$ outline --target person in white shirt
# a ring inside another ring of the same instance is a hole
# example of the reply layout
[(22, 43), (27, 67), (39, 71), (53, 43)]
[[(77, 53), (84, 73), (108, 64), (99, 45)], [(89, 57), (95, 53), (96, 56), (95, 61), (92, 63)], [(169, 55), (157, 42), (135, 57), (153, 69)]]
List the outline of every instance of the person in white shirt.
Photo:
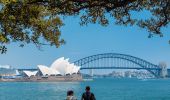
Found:
[(66, 100), (77, 100), (75, 96), (74, 98), (74, 92), (71, 90), (70, 89), (67, 93), (67, 97)]

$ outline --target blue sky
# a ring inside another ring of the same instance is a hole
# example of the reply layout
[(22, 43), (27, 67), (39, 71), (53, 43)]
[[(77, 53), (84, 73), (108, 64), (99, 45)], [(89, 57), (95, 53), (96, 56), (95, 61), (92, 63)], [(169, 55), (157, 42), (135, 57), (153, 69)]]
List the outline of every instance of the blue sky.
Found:
[(0, 65), (10, 65), (17, 68), (34, 68), (39, 64), (41, 64), (49, 66), (56, 59), (63, 56), (67, 58), (67, 57), (70, 58), (70, 61), (74, 61), (84, 57), (96, 54), (103, 53), (111, 53), (109, 52), (127, 54), (141, 58), (146, 60), (152, 63), (157, 64), (160, 62), (166, 62), (169, 67), (170, 67), (170, 44), (168, 44), (168, 40), (170, 40), (170, 29), (166, 28), (163, 29), (164, 35), (163, 39), (162, 37), (156, 36), (152, 38), (148, 38), (148, 32), (144, 29), (134, 26), (130, 26), (126, 27), (124, 26), (118, 26), (113, 23), (110, 22), (110, 25), (106, 27), (101, 26), (97, 24), (90, 24), (87, 26), (80, 26), (79, 23), (79, 18), (75, 17), (68, 17), (64, 19), (65, 26), (61, 27), (62, 37), (66, 40), (66, 44), (58, 48), (47, 46), (43, 46), (41, 51), (37, 49), (34, 45), (30, 44), (25, 46), (24, 48), (18, 47), (18, 45), (14, 43), (11, 44), (6, 47), (8, 47), (8, 51), (6, 54), (0, 55)]

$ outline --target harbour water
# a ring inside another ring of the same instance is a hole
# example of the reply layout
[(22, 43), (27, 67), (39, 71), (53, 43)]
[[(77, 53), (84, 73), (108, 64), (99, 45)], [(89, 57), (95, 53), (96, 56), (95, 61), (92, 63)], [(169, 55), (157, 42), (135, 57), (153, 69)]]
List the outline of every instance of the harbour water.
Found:
[(98, 100), (170, 100), (170, 79), (147, 79), (143, 80), (135, 79), (124, 79), (104, 78), (96, 78), (92, 81), (76, 82), (0, 82), (0, 100), (63, 100), (65, 99), (67, 90), (74, 90), (75, 94), (76, 97), (80, 100), (82, 94), (86, 85), (89, 85), (94, 93), (97, 99)]

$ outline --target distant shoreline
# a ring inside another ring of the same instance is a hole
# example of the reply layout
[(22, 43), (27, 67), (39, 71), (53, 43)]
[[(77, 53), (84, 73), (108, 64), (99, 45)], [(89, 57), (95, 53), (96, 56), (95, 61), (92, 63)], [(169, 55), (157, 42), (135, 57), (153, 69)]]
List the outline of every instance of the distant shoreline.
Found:
[(61, 76), (34, 76), (30, 77), (16, 78), (6, 78), (6, 79), (4, 78), (0, 78), (0, 82), (69, 82), (78, 81), (76, 82), (81, 81), (83, 81), (83, 79), (81, 75), (79, 74), (73, 74), (75, 75)]

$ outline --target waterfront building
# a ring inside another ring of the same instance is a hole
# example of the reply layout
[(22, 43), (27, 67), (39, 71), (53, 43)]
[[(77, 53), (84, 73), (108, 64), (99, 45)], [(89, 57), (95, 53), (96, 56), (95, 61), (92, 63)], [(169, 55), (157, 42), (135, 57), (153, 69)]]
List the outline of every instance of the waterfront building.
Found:
[(11, 76), (16, 74), (16, 69), (13, 68), (9, 65), (0, 65), (0, 76)]
[(23, 71), (23, 76), (29, 77), (33, 76), (37, 76), (36, 75), (38, 71)]
[(69, 62), (69, 59), (64, 59), (64, 57), (62, 57), (53, 62), (51, 66), (49, 67), (48, 67), (44, 65), (37, 65), (37, 70), (35, 71), (25, 70), (18, 72), (18, 70), (15, 70), (15, 74), (7, 77), (8, 76), (2, 76), (0, 79), (0, 81), (29, 81), (33, 82), (37, 81), (42, 82), (48, 82), (65, 81), (81, 81), (82, 79), (82, 77), (79, 71), (80, 69), (80, 67), (73, 64)]
[(129, 70), (125, 71), (114, 71), (111, 73), (107, 75), (113, 77), (118, 78), (154, 78), (154, 75), (153, 75), (149, 72), (145, 70)]
[(68, 60), (70, 59), (64, 59), (64, 57), (62, 57), (53, 62), (51, 66), (49, 67), (48, 67), (44, 65), (37, 65), (38, 68), (37, 69), (39, 70), (35, 71), (23, 71), (24, 74), (26, 74), (24, 75), (28, 77), (33, 76), (50, 76), (54, 75), (57, 76), (55, 75), (61, 76), (68, 75), (77, 74), (79, 72), (80, 68), (80, 67), (73, 64), (71, 64)]

